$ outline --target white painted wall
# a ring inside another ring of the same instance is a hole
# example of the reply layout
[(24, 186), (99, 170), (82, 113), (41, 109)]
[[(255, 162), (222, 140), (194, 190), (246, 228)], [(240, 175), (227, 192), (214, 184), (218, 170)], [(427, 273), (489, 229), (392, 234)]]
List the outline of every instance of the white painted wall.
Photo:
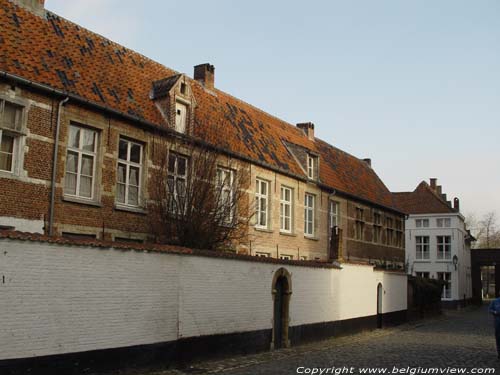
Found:
[(165, 342), (184, 337), (258, 330), (272, 328), (273, 308), (271, 288), (273, 276), (279, 268), (284, 267), (292, 274), (292, 294), (290, 304), (290, 326), (376, 315), (376, 287), (380, 281), (384, 286), (383, 312), (406, 310), (406, 275), (374, 271), (370, 266), (344, 265), (343, 270), (293, 266), (187, 255), (118, 250), (2, 239), (0, 245), (0, 360)]
[[(454, 301), (463, 299), (464, 295), (468, 298), (472, 298), (471, 264), (470, 249), (465, 240), (466, 235), (464, 217), (458, 213), (450, 213), (448, 214), (428, 214), (410, 215), (406, 221), (405, 225), (406, 247), (406, 260), (409, 265), (408, 272), (414, 275), (418, 272), (429, 272), (431, 278), (437, 278), (437, 272), (451, 272), (451, 298), (446, 300)], [(430, 240), (430, 260), (416, 260), (416, 236), (429, 236)], [(437, 236), (451, 236), (451, 260), (441, 260), (437, 259)], [(435, 220), (439, 218), (451, 218), (451, 226), (448, 228), (438, 228)], [(416, 219), (429, 219), (429, 228), (416, 228)], [(452, 259), (455, 254), (458, 258), (458, 262), (456, 271)]]

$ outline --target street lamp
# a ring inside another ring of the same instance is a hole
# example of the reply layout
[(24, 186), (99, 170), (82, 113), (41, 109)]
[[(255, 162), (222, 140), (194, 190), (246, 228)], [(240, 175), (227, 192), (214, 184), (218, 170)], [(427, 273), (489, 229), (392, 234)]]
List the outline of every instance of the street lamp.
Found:
[(457, 270), (458, 258), (457, 254), (456, 256), (455, 254), (453, 257), (453, 263), (455, 267), (455, 270)]

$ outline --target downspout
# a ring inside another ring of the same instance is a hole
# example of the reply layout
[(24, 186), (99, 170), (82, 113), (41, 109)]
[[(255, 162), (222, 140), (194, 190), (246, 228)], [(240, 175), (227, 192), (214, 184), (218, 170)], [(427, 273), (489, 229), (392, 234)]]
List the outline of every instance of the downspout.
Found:
[(53, 159), (53, 164), (51, 184), (50, 210), (49, 215), (49, 236), (53, 236), (54, 211), (55, 201), (55, 189), (57, 169), (58, 155), (59, 137), (60, 131), (61, 115), (62, 107), (69, 101), (69, 97), (67, 97), (59, 102), (58, 109), (56, 125), (56, 130), (54, 146)]

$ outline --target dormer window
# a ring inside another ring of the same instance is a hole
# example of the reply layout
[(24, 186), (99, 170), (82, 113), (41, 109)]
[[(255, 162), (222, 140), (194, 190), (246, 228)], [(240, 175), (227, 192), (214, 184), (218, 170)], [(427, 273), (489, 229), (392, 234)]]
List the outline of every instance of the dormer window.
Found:
[(176, 113), (175, 118), (175, 129), (177, 132), (184, 133), (186, 132), (187, 109), (187, 105), (183, 103), (177, 101), (175, 109)]
[(317, 162), (317, 157), (307, 154), (307, 175), (309, 179), (314, 179), (316, 178)]

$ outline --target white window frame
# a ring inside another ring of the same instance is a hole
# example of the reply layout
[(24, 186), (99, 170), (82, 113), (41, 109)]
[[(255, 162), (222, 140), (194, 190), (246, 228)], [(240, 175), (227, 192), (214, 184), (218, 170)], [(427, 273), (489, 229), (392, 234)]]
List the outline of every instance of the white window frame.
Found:
[[(259, 178), (256, 178), (256, 222), (255, 226), (258, 228), (267, 229), (269, 226), (269, 215), (270, 211), (269, 202), (270, 186), (270, 182)], [(262, 192), (262, 187), (265, 186), (265, 193)], [(262, 207), (264, 204), (264, 210)], [(264, 218), (264, 220), (261, 219)]]
[[(67, 160), (66, 158), (64, 189), (64, 195), (90, 201), (95, 200), (96, 172), (96, 165), (98, 161), (99, 135), (99, 131), (95, 129), (75, 124), (70, 124), (70, 128), (68, 130), (68, 143), (66, 153), (66, 157), (67, 159), (70, 152), (77, 154), (77, 172), (68, 172), (72, 174), (76, 174), (77, 178), (76, 183), (76, 189), (75, 194), (73, 194), (66, 192), (66, 177), (68, 173), (67, 166)], [(91, 192), (90, 198), (80, 194), (81, 171), (83, 156), (89, 156), (93, 158), (92, 176), (84, 176), (87, 177), (92, 177)], [(94, 135), (94, 151), (86, 151), (81, 148), (84, 131), (91, 131)], [(81, 130), (79, 136), (79, 144), (78, 149), (69, 145), (70, 139), (69, 133), (72, 127)]]
[[(436, 236), (437, 252), (437, 259), (440, 260), (451, 260), (451, 236), (443, 235), (441, 236)], [(440, 248), (442, 248), (442, 251), (440, 251)]]
[[(221, 206), (225, 203), (221, 201), (221, 200), (225, 192), (229, 192), (229, 202), (230, 210), (229, 215), (224, 220), (224, 224), (229, 225), (233, 223), (234, 215), (234, 201), (233, 203), (234, 197), (234, 170), (228, 168), (222, 167), (217, 167), (216, 175), (218, 191), (220, 192), (220, 196), (218, 197), (219, 201), (219, 209), (225, 209)], [(226, 183), (227, 177), (221, 182), (220, 173), (229, 174), (229, 184)], [(222, 187), (220, 184), (222, 183)]]
[[(430, 258), (430, 237), (428, 236), (416, 236), (415, 238), (416, 244), (416, 248), (415, 259), (418, 260), (429, 260)], [(420, 257), (419, 255), (420, 252)]]
[(314, 179), (315, 177), (315, 175), (316, 157), (313, 156), (309, 154), (307, 156), (307, 174), (309, 179)]
[(286, 260), (293, 260), (293, 255), (285, 254), (280, 254), (279, 257), (279, 259)]
[[(0, 173), (11, 175), (18, 174), (20, 166), (23, 162), (23, 158), (20, 152), (22, 148), (22, 140), (25, 135), (23, 132), (25, 125), (25, 106), (16, 102), (5, 100), (0, 98), (0, 145), (4, 137), (8, 137), (12, 138), (12, 154), (0, 151), (3, 154), (11, 155), (11, 163), (10, 170), (1, 169)], [(7, 103), (19, 109), (16, 113), (14, 127), (5, 126), (3, 118), (4, 110), (6, 102)]]
[(421, 271), (423, 272), (415, 272), (415, 274), (417, 277), (426, 278), (430, 278), (430, 272), (426, 271)]
[(451, 227), (451, 219), (449, 218), (440, 218), (436, 219), (436, 226), (439, 228), (447, 228)]
[(437, 276), (439, 280), (442, 280), (447, 282), (448, 283), (443, 286), (442, 295), (442, 299), (446, 299), (448, 300), (452, 298), (451, 295), (452, 282), (451, 281), (451, 272), (437, 272)]
[(421, 227), (428, 228), (429, 226), (429, 219), (415, 219), (416, 228), (423, 228)]
[[(115, 199), (117, 204), (127, 206), (136, 207), (140, 207), (142, 202), (141, 196), (142, 192), (142, 175), (143, 171), (142, 167), (143, 161), (143, 150), (144, 148), (142, 144), (124, 137), (120, 137), (119, 143), (123, 142), (127, 142), (127, 160), (121, 159), (118, 152), (117, 175), (117, 191), (118, 189), (118, 185), (125, 185), (125, 189), (124, 202), (119, 202), (117, 193)], [(129, 201), (130, 171), (131, 167), (138, 168), (138, 189), (137, 204), (130, 204)], [(130, 161), (131, 150), (133, 145), (140, 146), (140, 154), (139, 163), (134, 162)], [(121, 163), (125, 168), (125, 182), (123, 183), (118, 182), (118, 168)]]
[[(294, 193), (292, 188), (285, 186), (281, 186), (280, 191), (280, 231), (283, 233), (292, 233), (293, 223), (293, 199)], [(286, 191), (288, 191), (290, 200), (286, 200)], [(289, 216), (286, 215), (286, 207), (290, 208), (289, 209)], [(287, 219), (288, 219), (289, 227), (287, 230), (286, 225)]]
[[(309, 193), (305, 193), (304, 198), (304, 235), (307, 237), (314, 237), (315, 233), (315, 215), (316, 195)], [(308, 229), (309, 225), (312, 228), (310, 233)]]
[(270, 253), (266, 252), (256, 251), (255, 254), (255, 256), (260, 257), (270, 257), (271, 255)]
[[(181, 154), (170, 151), (168, 156), (167, 165), (167, 194), (173, 194), (173, 201), (169, 202), (173, 205), (168, 207), (169, 212), (174, 213), (178, 213), (173, 206), (174, 202), (178, 202), (178, 193), (177, 188), (179, 180), (183, 180), (187, 189), (187, 184), (189, 164), (189, 158)], [(179, 159), (185, 160), (185, 174), (179, 174), (178, 167)], [(174, 166), (174, 170), (172, 173), (169, 169), (170, 163), (170, 158), (175, 157)], [(168, 182), (171, 177), (173, 180), (173, 191), (170, 191)]]
[(339, 217), (340, 211), (339, 213), (340, 203), (338, 202), (333, 200), (329, 200), (328, 210), (329, 220), (328, 228), (329, 226), (328, 235), (329, 240), (331, 240), (331, 236), (332, 230), (335, 226), (339, 227), (339, 221), (340, 215)]

